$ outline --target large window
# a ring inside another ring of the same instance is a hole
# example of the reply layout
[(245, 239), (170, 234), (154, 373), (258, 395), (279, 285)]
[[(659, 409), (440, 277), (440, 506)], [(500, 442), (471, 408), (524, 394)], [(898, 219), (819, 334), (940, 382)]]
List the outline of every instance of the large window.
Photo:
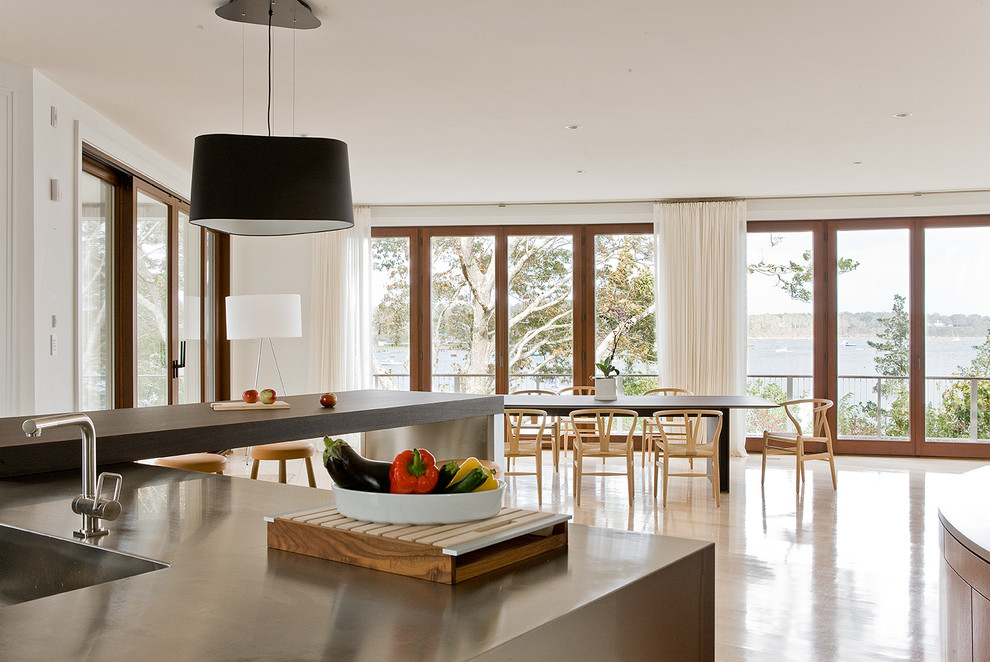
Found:
[(573, 241), (570, 235), (545, 234), (508, 236), (508, 304), (509, 338), (508, 342), (509, 390), (535, 389), (556, 391), (574, 384), (573, 283)]
[(410, 238), (406, 236), (381, 236), (373, 238), (371, 243), (373, 259), (372, 281), (373, 331), (373, 374), (376, 388), (391, 390), (409, 390), (411, 373), (410, 334)]
[(623, 392), (632, 395), (641, 394), (647, 390), (658, 387), (657, 367), (654, 268), (654, 241), (652, 235), (602, 233), (595, 236), (594, 250), (595, 278), (594, 304), (595, 316), (595, 363), (613, 356), (612, 363), (621, 371)]
[(525, 389), (558, 390), (567, 386), (590, 383), (595, 364), (609, 354), (616, 331), (621, 331), (614, 358), (628, 392), (639, 392), (656, 385), (655, 317), (652, 224), (606, 226), (547, 226), (387, 229), (373, 230), (374, 368), (377, 387), (471, 393), (504, 393)]
[(460, 393), (493, 393), (495, 386), (495, 263), (494, 236), (433, 236), (430, 245), (431, 373), (432, 377), (431, 390)]
[[(777, 402), (812, 397), (814, 370), (814, 291), (812, 286), (814, 249), (812, 232), (804, 230), (784, 231), (750, 232), (747, 239), (747, 248), (749, 277), (747, 287), (748, 332), (747, 355), (748, 392)], [(764, 429), (783, 429), (787, 418), (780, 409), (748, 410), (748, 429), (751, 435), (761, 434)]]
[(112, 357), (111, 344), (112, 302), (110, 287), (112, 275), (111, 262), (113, 255), (110, 241), (118, 182), (116, 177), (107, 172), (103, 179), (84, 171), (80, 177), (81, 222), (79, 236), (79, 332), (80, 371), (79, 406), (84, 411), (107, 409), (112, 399)]
[[(748, 363), (749, 391), (776, 400), (804, 397), (826, 397), (836, 402), (831, 421), (840, 452), (990, 457), (990, 306), (978, 287), (990, 274), (978, 248), (990, 242), (990, 217), (949, 217), (941, 218), (773, 223), (749, 223), (748, 296), (749, 320)], [(749, 436), (758, 436), (764, 429), (785, 423), (766, 413), (750, 415)]]
[[(227, 380), (214, 377), (226, 369), (214, 360), (209, 378), (203, 358), (208, 330), (214, 338), (217, 328), (214, 320), (205, 318), (216, 313), (217, 283), (227, 281), (213, 277), (209, 287), (203, 273), (217, 274), (219, 260), (226, 264), (227, 241), (212, 241), (206, 250), (206, 231), (189, 223), (187, 202), (130, 172), (101, 155), (86, 152), (80, 182), (82, 215), (79, 236), (79, 313), (80, 361), (79, 405), (85, 410), (139, 406), (154, 406), (215, 399), (224, 388)], [(208, 353), (218, 356), (215, 346)]]
[(985, 293), (985, 283), (990, 282), (990, 264), (980, 247), (990, 247), (990, 226), (970, 227), (930, 227), (925, 229), (925, 360), (925, 427), (927, 440), (932, 442), (963, 441), (985, 444), (990, 441), (990, 298)]
[(909, 232), (907, 228), (838, 230), (836, 234), (836, 254), (849, 262), (851, 269), (836, 280), (837, 332), (838, 346), (835, 353), (839, 385), (836, 390), (838, 435), (848, 439), (908, 440), (910, 436), (909, 398), (910, 390), (910, 262)]

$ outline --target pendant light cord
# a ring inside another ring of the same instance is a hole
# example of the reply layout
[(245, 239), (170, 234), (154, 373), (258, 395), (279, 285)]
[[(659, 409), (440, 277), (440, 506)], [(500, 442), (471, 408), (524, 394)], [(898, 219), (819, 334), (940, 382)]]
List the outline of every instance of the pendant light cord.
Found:
[(272, 123), (271, 119), (272, 109), (272, 33), (273, 8), (269, 4), (268, 21), (268, 100), (267, 115), (268, 137), (272, 136)]

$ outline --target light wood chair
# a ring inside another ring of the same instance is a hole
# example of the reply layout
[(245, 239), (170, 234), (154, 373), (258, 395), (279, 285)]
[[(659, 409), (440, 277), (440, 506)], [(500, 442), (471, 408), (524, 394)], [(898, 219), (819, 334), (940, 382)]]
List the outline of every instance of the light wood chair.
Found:
[(581, 386), (564, 387), (557, 392), (558, 395), (595, 395), (595, 386)]
[[(543, 443), (549, 442), (553, 460), (554, 471), (557, 472), (559, 468), (560, 444), (560, 421), (559, 417), (553, 417), (548, 420), (549, 439), (544, 438)], [(537, 389), (527, 389), (515, 391), (511, 395), (541, 395), (553, 396), (558, 394), (556, 392)], [(531, 437), (533, 432), (531, 428), (528, 433)]]
[[(648, 455), (652, 454), (653, 446), (653, 437), (658, 435), (655, 418), (650, 417), (644, 417), (642, 427), (642, 462), (641, 466), (645, 468), (645, 463)], [(643, 393), (644, 396), (653, 395), (667, 396), (686, 395), (695, 395), (690, 390), (676, 387), (662, 387), (648, 390)], [(691, 465), (693, 469), (693, 460)]]
[[(837, 482), (833, 451), (832, 436), (826, 413), (835, 404), (830, 399), (813, 398), (788, 401), (780, 403), (797, 432), (763, 431), (763, 458), (761, 476), (761, 486), (765, 478), (767, 455), (791, 455), (796, 457), (796, 491), (800, 492), (801, 484), (805, 481), (804, 464), (810, 460), (826, 460), (830, 466), (833, 489), (837, 489)], [(802, 411), (811, 408), (812, 422), (812, 435), (805, 434), (799, 420)], [(813, 450), (809, 452), (809, 444)]]
[[(666, 508), (668, 476), (695, 477), (705, 477), (710, 479), (716, 506), (720, 506), (718, 447), (722, 423), (722, 412), (718, 410), (685, 409), (654, 412), (659, 438), (654, 437), (654, 500), (657, 495), (659, 465), (663, 464), (662, 477), (662, 506)], [(675, 458), (702, 458), (711, 461), (711, 472), (670, 472), (670, 461)], [(709, 425), (709, 421), (714, 419), (715, 425)]]
[[(627, 475), (629, 498), (629, 508), (633, 506), (634, 490), (633, 441), (638, 415), (634, 410), (615, 408), (589, 408), (572, 411), (569, 418), (569, 433), (574, 443), (573, 480), (576, 505), (580, 506), (581, 480), (583, 475), (602, 476)], [(606, 471), (604, 464), (600, 471), (586, 471), (584, 461), (588, 457), (600, 457), (604, 461), (608, 458), (625, 458), (625, 472)], [(630, 424), (622, 442), (611, 442), (613, 426), (618, 418), (630, 418)]]
[[(571, 443), (572, 434), (569, 434), (570, 426), (570, 420), (563, 417), (557, 417), (558, 427), (559, 444), (566, 459), (568, 447)], [(565, 387), (557, 391), (558, 395), (595, 395), (595, 386), (578, 385), (580, 386)]]
[(250, 447), (249, 455), (253, 461), (250, 478), (257, 479), (260, 461), (265, 460), (274, 460), (279, 461), (278, 482), (286, 484), (286, 461), (294, 459), (304, 459), (310, 487), (317, 487), (311, 458), (316, 452), (316, 447), (309, 441), (287, 441)]
[(202, 452), (159, 458), (154, 461), (155, 465), (160, 466), (223, 475), (227, 465), (227, 458), (222, 454)]
[[(504, 413), (505, 427), (505, 443), (504, 454), (507, 461), (507, 466), (511, 467), (513, 458), (524, 457), (535, 457), (535, 472), (538, 495), (538, 503), (542, 506), (542, 459), (543, 439), (548, 416), (546, 411), (537, 409), (506, 409)], [(524, 472), (512, 470), (507, 470), (504, 475), (533, 475), (534, 472)]]

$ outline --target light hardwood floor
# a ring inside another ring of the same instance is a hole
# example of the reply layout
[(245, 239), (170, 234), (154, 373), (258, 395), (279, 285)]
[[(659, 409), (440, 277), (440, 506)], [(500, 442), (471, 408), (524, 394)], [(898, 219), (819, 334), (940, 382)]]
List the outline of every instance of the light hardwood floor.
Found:
[[(769, 458), (765, 490), (760, 488), (760, 455), (732, 459), (730, 493), (722, 495), (721, 508), (716, 508), (705, 479), (671, 478), (666, 510), (653, 500), (651, 468), (641, 469), (636, 457), (636, 498), (629, 509), (624, 477), (584, 478), (581, 507), (575, 510), (570, 472), (562, 459), (560, 474), (554, 474), (549, 453), (544, 453), (543, 510), (572, 514), (574, 523), (711, 541), (716, 545), (716, 659), (722, 662), (765, 660), (796, 661), (939, 660), (939, 562), (937, 510), (940, 496), (961, 474), (987, 464), (975, 461), (841, 456), (837, 460), (839, 490), (833, 492), (826, 463), (810, 463), (804, 492), (796, 498), (793, 459)], [(507, 477), (507, 504), (538, 510), (534, 476)], [(241, 450), (230, 457), (228, 474), (246, 476), (250, 469)], [(289, 483), (307, 485), (302, 461), (289, 462)], [(277, 462), (263, 462), (260, 478), (276, 481)], [(324, 469), (316, 467), (318, 486), (329, 488), (331, 482)]]

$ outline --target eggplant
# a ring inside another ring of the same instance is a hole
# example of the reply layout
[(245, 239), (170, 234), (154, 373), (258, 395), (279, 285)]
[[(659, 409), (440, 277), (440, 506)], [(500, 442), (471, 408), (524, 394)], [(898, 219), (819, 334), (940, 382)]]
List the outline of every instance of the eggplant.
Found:
[(342, 488), (361, 491), (386, 493), (390, 491), (390, 481), (389, 474), (392, 462), (373, 460), (363, 457), (346, 442), (341, 439), (334, 440), (327, 436), (323, 438), (326, 448), (323, 454), (324, 465), (333, 481)]

